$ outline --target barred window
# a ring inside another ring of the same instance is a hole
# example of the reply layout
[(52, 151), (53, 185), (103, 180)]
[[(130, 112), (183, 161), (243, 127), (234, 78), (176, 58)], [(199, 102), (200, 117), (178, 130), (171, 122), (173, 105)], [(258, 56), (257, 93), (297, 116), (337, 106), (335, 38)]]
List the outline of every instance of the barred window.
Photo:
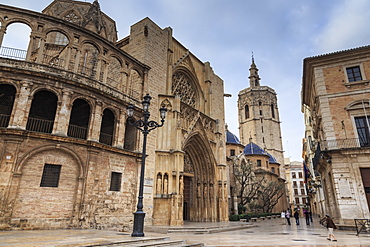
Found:
[(110, 191), (120, 191), (121, 183), (122, 173), (114, 172), (112, 172), (111, 176)]
[(40, 187), (58, 187), (60, 174), (61, 170), (61, 165), (59, 165), (45, 164), (44, 166)]

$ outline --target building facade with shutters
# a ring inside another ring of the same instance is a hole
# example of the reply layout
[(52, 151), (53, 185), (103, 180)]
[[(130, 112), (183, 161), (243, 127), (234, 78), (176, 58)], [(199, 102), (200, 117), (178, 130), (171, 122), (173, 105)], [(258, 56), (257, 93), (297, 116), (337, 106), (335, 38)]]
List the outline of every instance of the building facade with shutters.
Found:
[(7, 39), (7, 34), (17, 23), (26, 26), (31, 34), (28, 44), (24, 49), (1, 46), (0, 59), (0, 229), (46, 229), (71, 227), (128, 230), (132, 227), (133, 213), (136, 209), (142, 146), (142, 134), (127, 122), (126, 106), (133, 104), (135, 108), (135, 119), (142, 117), (142, 97), (148, 93), (152, 96), (150, 110), (152, 120), (159, 121), (159, 108), (165, 106), (168, 110), (164, 126), (152, 131), (148, 136), (146, 166), (144, 182), (144, 200), (145, 224), (181, 225), (186, 220), (211, 222), (228, 220), (224, 119), (223, 82), (213, 71), (209, 63), (200, 60), (172, 36), (172, 28), (161, 29), (148, 17), (131, 26), (129, 37), (117, 40), (116, 22), (101, 11), (98, 1), (91, 3), (67, 0), (55, 0), (40, 13), (0, 4), (0, 45)]
[(302, 97), (302, 108), (305, 118), (305, 141), (303, 147), (303, 155), (309, 171), (308, 190), (312, 208), (322, 216), (329, 213), (339, 225), (354, 225), (354, 218), (369, 218), (370, 192), (370, 159), (369, 138), (370, 90), (369, 86), (370, 72), (370, 47), (366, 46), (308, 58), (304, 59), (303, 70)]

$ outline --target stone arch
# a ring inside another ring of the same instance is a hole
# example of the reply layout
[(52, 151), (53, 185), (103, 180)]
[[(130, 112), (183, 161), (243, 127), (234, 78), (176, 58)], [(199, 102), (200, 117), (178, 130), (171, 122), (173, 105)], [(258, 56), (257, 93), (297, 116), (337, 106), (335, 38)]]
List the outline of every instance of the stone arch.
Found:
[(17, 89), (14, 85), (6, 83), (2, 84), (0, 84), (0, 127), (8, 127), (8, 126), (13, 109), (14, 104), (16, 95), (17, 93)]
[(63, 30), (57, 29), (50, 29), (45, 32), (46, 34), (45, 42), (43, 47), (42, 58), (42, 63), (47, 64), (51, 66), (55, 66), (64, 68), (66, 65), (66, 61), (68, 54), (68, 47), (70, 44), (71, 39), (70, 35)]
[(58, 97), (56, 94), (49, 90), (38, 90), (33, 96), (33, 97), (27, 121), (26, 129), (32, 131), (47, 133), (51, 133), (53, 129), (54, 122), (57, 109)]
[(217, 184), (216, 171), (216, 162), (208, 141), (204, 138), (200, 132), (196, 131), (188, 137), (183, 146), (183, 151), (185, 152), (184, 169), (184, 190), (189, 191), (189, 195), (184, 194), (184, 220), (210, 222), (218, 221), (217, 205), (216, 196), (214, 185)]
[(82, 98), (77, 98), (73, 101), (71, 111), (67, 135), (71, 137), (73, 137), (81, 139), (87, 139), (88, 135), (88, 131), (90, 123), (91, 116), (91, 112), (92, 108), (90, 102)]
[[(28, 218), (31, 226), (32, 220), (36, 220), (43, 218), (48, 221), (59, 224), (62, 222), (68, 224), (74, 216), (75, 212), (74, 208), (77, 202), (81, 200), (81, 194), (79, 191), (82, 187), (83, 179), (78, 179), (84, 176), (83, 162), (76, 152), (66, 147), (57, 145), (49, 145), (36, 148), (26, 153), (20, 160), (16, 167), (15, 175), (12, 182), (13, 186), (17, 189), (17, 196), (15, 199), (12, 213), (12, 217), (17, 218)], [(41, 181), (47, 165), (55, 165), (61, 167), (58, 185), (53, 187), (45, 186), (41, 186)]]
[(108, 108), (104, 108), (102, 118), (100, 129), (99, 143), (100, 142), (108, 145), (112, 145), (114, 137), (115, 127), (117, 119), (116, 116), (115, 112)]
[(107, 77), (107, 83), (108, 85), (120, 90), (122, 90), (122, 80), (123, 82), (122, 73), (122, 61), (116, 56), (110, 56), (109, 58), (109, 62), (107, 70), (108, 70)]
[(1, 47), (1, 56), (3, 57), (21, 60), (26, 60), (27, 55), (27, 51), (30, 43), (30, 35), (32, 31), (32, 26), (27, 22), (23, 20), (11, 20), (6, 25), (6, 33), (0, 45)]
[(143, 84), (143, 82), (144, 84), (142, 75), (139, 70), (133, 69), (130, 71), (129, 80), (128, 91), (127, 93), (134, 98), (139, 99), (141, 99), (140, 98), (142, 94)]
[(95, 77), (98, 64), (99, 56), (100, 52), (100, 48), (95, 42), (89, 41), (83, 41), (81, 45), (81, 55), (78, 67), (78, 72), (82, 74), (85, 74), (86, 76)]
[(198, 78), (185, 67), (178, 67), (173, 73), (172, 78), (171, 91), (173, 95), (179, 95), (182, 102), (183, 102), (195, 108), (199, 108), (201, 100), (204, 98), (203, 92), (199, 84)]

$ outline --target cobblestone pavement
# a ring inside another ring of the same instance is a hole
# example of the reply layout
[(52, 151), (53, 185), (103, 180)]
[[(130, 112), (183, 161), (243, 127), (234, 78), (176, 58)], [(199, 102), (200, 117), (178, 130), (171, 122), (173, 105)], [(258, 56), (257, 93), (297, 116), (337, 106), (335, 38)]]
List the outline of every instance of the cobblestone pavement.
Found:
[[(338, 241), (336, 242), (328, 241), (326, 228), (316, 222), (308, 226), (304, 224), (298, 225), (283, 225), (280, 218), (261, 221), (253, 222), (253, 227), (246, 229), (231, 231), (208, 234), (178, 233), (162, 234), (153, 232), (145, 231), (145, 238), (158, 237), (167, 237), (173, 240), (185, 240), (189, 243), (204, 243), (205, 246), (304, 246), (346, 246), (350, 247), (359, 246), (370, 246), (370, 233), (361, 233), (358, 237), (354, 231), (334, 231)], [(85, 246), (89, 245), (123, 241), (128, 239), (132, 240), (131, 232), (120, 232), (101, 230), (69, 230), (44, 230), (22, 231), (0, 231), (0, 246), (9, 246), (32, 247), (38, 246), (49, 247), (58, 246), (62, 247), (77, 246)], [(212, 227), (222, 223), (186, 223), (185, 227), (193, 227), (197, 226)]]

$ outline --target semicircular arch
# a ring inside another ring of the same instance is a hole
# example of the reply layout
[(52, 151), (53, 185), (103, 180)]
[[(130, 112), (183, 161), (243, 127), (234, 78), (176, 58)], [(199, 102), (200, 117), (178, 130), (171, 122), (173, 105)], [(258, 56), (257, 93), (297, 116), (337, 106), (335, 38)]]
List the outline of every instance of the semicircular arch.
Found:
[(78, 165), (79, 177), (85, 177), (85, 173), (83, 167), (83, 162), (81, 157), (74, 150), (64, 146), (49, 145), (43, 146), (35, 148), (25, 153), (20, 159), (20, 160), (16, 165), (15, 170), (16, 174), (21, 172), (24, 165), (27, 164), (27, 161), (34, 156), (41, 153), (49, 151), (58, 150), (70, 156), (76, 163)]

